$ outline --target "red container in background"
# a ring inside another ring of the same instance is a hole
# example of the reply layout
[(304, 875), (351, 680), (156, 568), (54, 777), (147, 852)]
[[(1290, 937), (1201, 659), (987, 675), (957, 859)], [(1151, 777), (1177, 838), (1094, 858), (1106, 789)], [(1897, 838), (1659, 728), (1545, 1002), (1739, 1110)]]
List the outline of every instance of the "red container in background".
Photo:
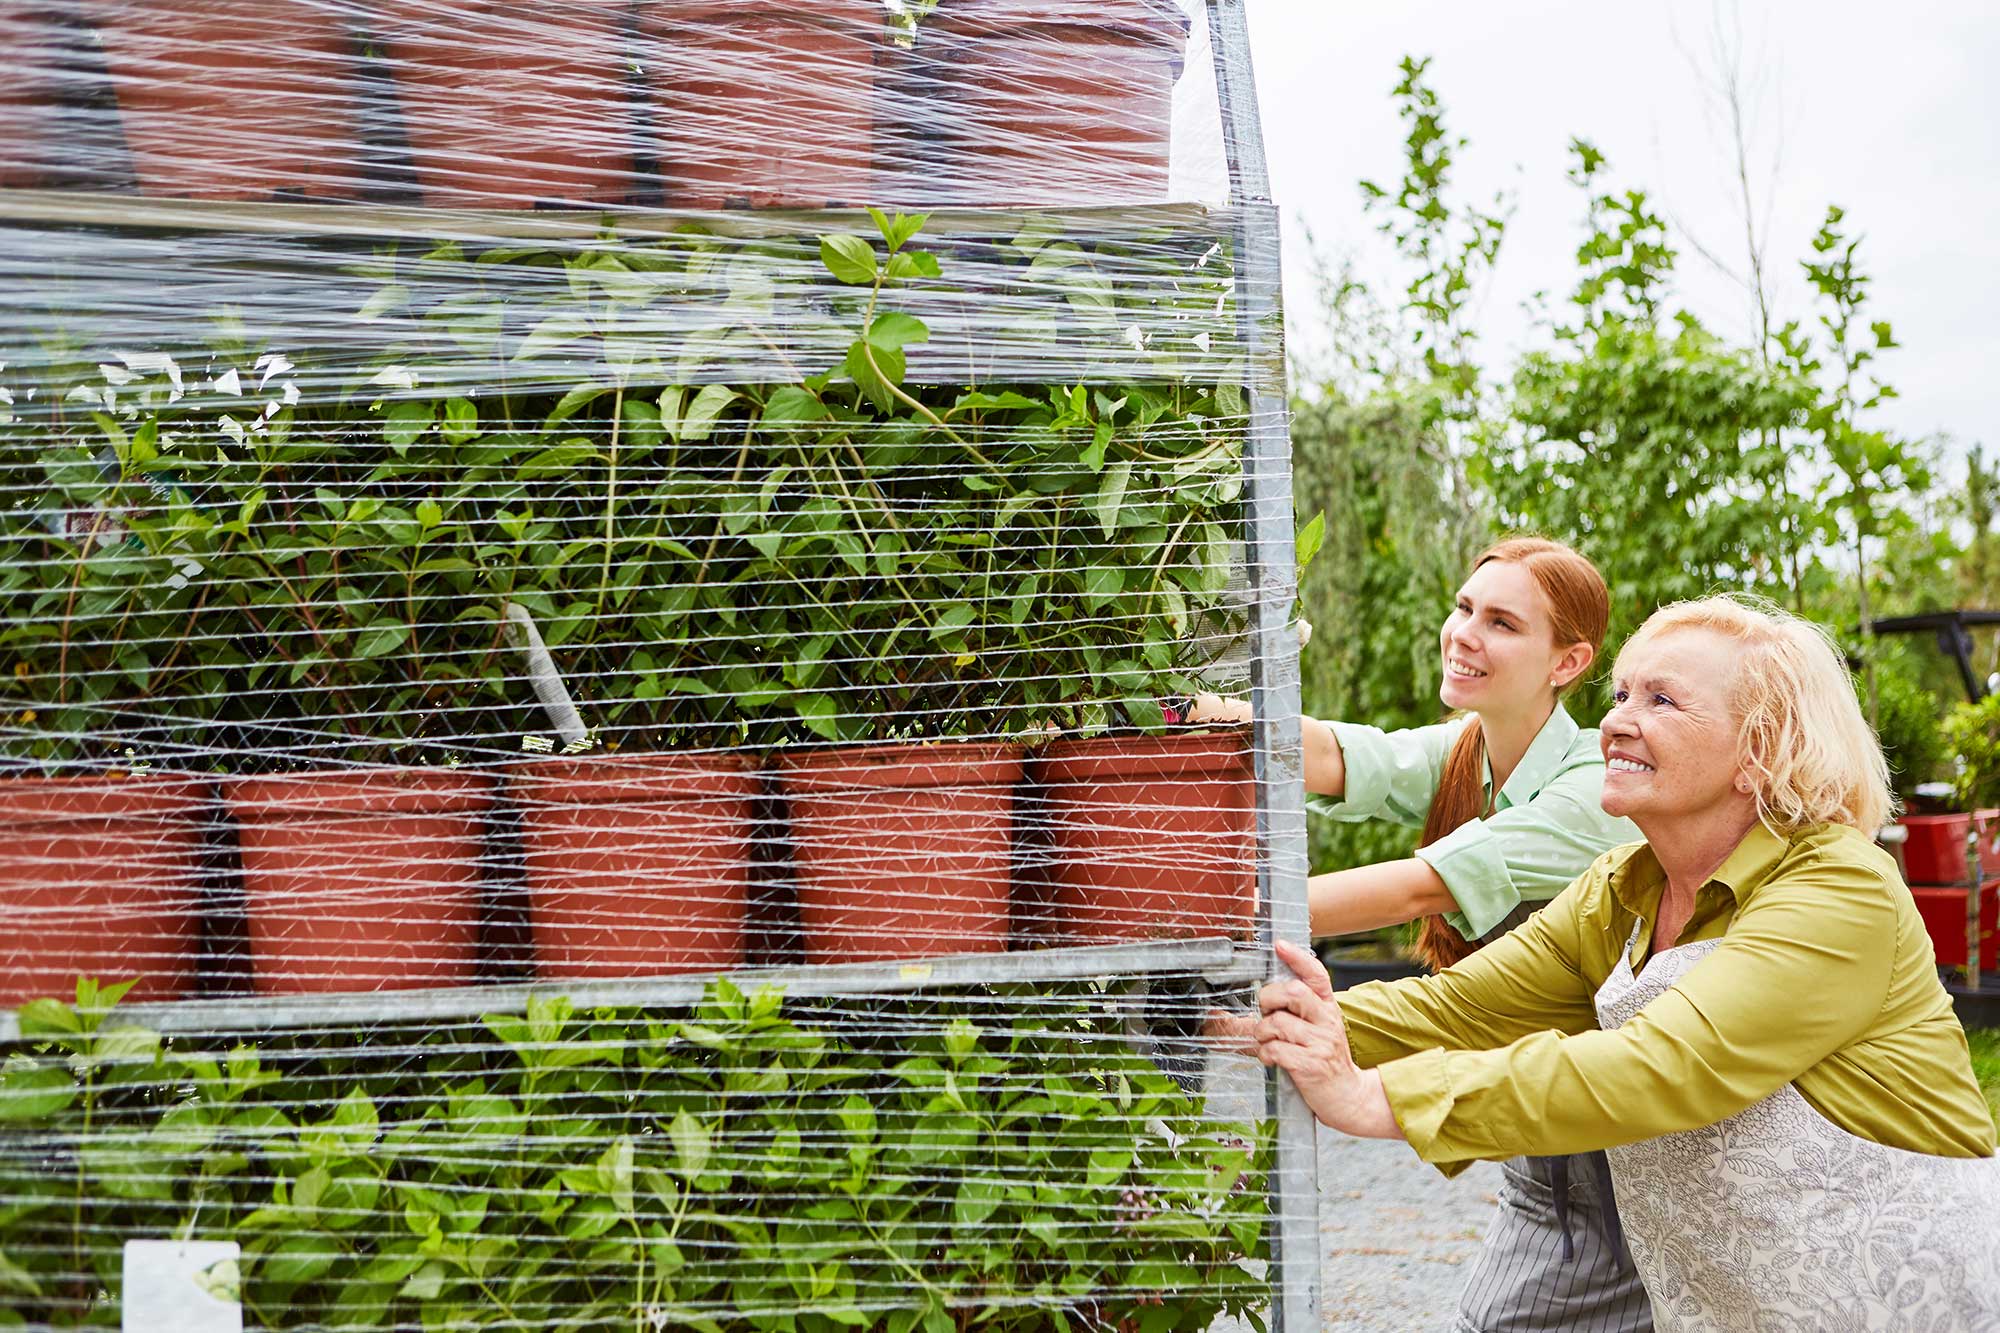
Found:
[[(1961, 813), (1930, 815), (1905, 815), (1897, 821), (1908, 832), (1902, 854), (1905, 880), (1911, 885), (1963, 885), (1967, 878), (1966, 840), (1972, 828), (1974, 816)], [(1982, 854), (1990, 837), (1982, 840)], [(1980, 812), (1985, 817), (1994, 812)]]
[[(1916, 887), (1911, 890), (1935, 951), (1937, 964), (1942, 967), (1961, 967), (1965, 965), (1967, 950), (1967, 915), (1966, 890), (1962, 887)], [(1989, 879), (1981, 886), (1980, 953), (1982, 970), (1992, 970), (2000, 966), (1995, 954), (2000, 951), (2000, 931), (1996, 931), (1996, 913), (2000, 911), (2000, 879)]]
[(659, 172), (668, 205), (693, 208), (854, 206), (874, 200), (876, 56), (883, 33), (885, 12), (876, 0), (823, 0), (808, 6), (765, 0), (649, 1), (639, 6), (636, 63), (644, 72), (652, 106)]

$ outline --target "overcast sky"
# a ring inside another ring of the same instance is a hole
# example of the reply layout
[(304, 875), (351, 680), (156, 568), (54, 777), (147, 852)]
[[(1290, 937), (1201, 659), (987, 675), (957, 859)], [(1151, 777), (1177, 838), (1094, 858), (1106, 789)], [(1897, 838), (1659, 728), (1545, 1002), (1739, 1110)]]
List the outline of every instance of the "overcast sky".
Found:
[[(1581, 196), (1563, 179), (1570, 136), (1589, 137), (1610, 158), (1613, 185), (1647, 188), (1664, 211), (1733, 263), (1742, 257), (1742, 226), (1725, 126), (1703, 86), (1718, 11), (1702, 0), (1638, 5), (1576, 0), (1408, 0), (1360, 4), (1322, 0), (1248, 0), (1252, 42), (1275, 198), (1286, 217), (1286, 293), (1295, 343), (1311, 330), (1304, 224), (1327, 250), (1350, 253), (1369, 277), (1393, 279), (1387, 248), (1360, 209), (1356, 180), (1397, 177), (1401, 131), (1389, 95), (1404, 53), (1433, 56), (1429, 79), (1444, 101), (1451, 127), (1474, 141), (1461, 158), (1460, 187), (1483, 202), (1499, 189), (1513, 190), (1517, 207), (1501, 263), (1478, 316), (1489, 360), (1505, 360), (1537, 335), (1521, 304), (1538, 286), (1567, 291), (1581, 226)], [(1768, 214), (1769, 254), (1780, 317), (1812, 314), (1799, 265), (1829, 201), (1847, 208), (1849, 227), (1866, 235), (1861, 262), (1874, 277), (1871, 317), (1891, 320), (1903, 346), (1882, 367), (1903, 397), (1884, 408), (1880, 424), (1915, 435), (1940, 433), (2000, 450), (1993, 267), (2000, 206), (2000, 5), (1968, 0), (1744, 0), (1739, 15), (1756, 142), (1753, 183)], [(1691, 252), (1682, 255), (1680, 291), (1708, 323), (1743, 338), (1754, 325), (1742, 291)]]

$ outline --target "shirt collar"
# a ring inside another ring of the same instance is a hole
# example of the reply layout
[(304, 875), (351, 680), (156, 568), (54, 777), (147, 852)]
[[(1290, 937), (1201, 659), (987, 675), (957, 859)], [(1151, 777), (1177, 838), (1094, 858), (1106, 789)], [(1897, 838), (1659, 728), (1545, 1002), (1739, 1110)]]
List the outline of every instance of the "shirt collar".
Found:
[[(1500, 792), (1501, 799), (1507, 806), (1525, 805), (1562, 772), (1570, 750), (1581, 731), (1558, 700), (1553, 711), (1524, 754)], [(1491, 790), (1492, 770), (1489, 756), (1486, 771), (1486, 785)]]
[[(1706, 882), (1721, 885), (1730, 892), (1740, 910), (1770, 875), (1789, 848), (1789, 841), (1758, 821), (1750, 829)], [(1650, 847), (1642, 843), (1611, 877), (1610, 886), (1614, 895), (1627, 910), (1645, 918), (1656, 912), (1665, 875)]]

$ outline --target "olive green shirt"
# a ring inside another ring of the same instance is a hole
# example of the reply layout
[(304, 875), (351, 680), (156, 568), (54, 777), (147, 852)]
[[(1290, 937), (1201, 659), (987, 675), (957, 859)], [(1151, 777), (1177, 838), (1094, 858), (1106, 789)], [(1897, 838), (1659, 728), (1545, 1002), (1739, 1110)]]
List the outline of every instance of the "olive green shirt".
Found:
[(1560, 896), (1501, 939), (1435, 977), (1354, 987), (1339, 998), (1357, 1063), (1377, 1068), (1398, 1124), (1420, 1156), (1452, 1174), (1473, 1160), (1586, 1152), (1713, 1124), (1756, 1104), (1789, 1081), (1828, 1121), (1877, 1144), (1940, 1156), (1989, 1157), (1995, 1150), (1995, 1126), (1972, 1072), (1966, 1040), (1935, 971), (1933, 951), (1911, 897), (1888, 856), (1852, 827), (1818, 824), (1781, 837), (1760, 825), (1753, 827), (1701, 890), (1677, 944), (1719, 938), (1718, 949), (1616, 1031), (1598, 1030), (1593, 999), (1639, 922), (1631, 963), (1637, 971), (1649, 956), (1665, 875), (1645, 843), (1609, 851)]
[[(1597, 729), (1579, 728), (1559, 703), (1495, 798), (1490, 763), (1484, 773), (1492, 815), (1467, 822), (1414, 853), (1437, 873), (1458, 906), (1443, 917), (1465, 937), (1474, 940), (1494, 930), (1520, 903), (1543, 903), (1560, 893), (1605, 850), (1641, 837), (1630, 821), (1605, 814), (1600, 805), (1604, 768)], [(1308, 808), (1342, 822), (1382, 818), (1420, 829), (1437, 790), (1444, 761), (1470, 717), (1461, 717), (1433, 726), (1389, 732), (1353, 723), (1329, 723), (1342, 750), (1345, 772), (1344, 799), (1310, 796)]]

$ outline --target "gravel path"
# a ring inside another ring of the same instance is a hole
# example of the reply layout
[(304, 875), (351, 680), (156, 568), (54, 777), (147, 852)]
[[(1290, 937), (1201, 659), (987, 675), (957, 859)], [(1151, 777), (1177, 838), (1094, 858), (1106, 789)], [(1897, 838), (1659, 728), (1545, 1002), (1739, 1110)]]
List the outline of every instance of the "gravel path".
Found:
[(1322, 1130), (1320, 1140), (1323, 1327), (1357, 1333), (1403, 1333), (1447, 1327), (1469, 1263), (1476, 1254), (1493, 1211), (1500, 1175), (1498, 1164), (1481, 1163), (1449, 1181), (1419, 1160), (1404, 1143), (1353, 1139)]
[[(1467, 1269), (1478, 1250), (1495, 1207), (1501, 1172), (1497, 1163), (1479, 1163), (1451, 1180), (1420, 1161), (1405, 1143), (1355, 1139), (1323, 1129), (1318, 1134), (1319, 1154), (1322, 1312), (1324, 1329), (1356, 1333), (1417, 1333), (1448, 1328)], [(1211, 1110), (1222, 1119), (1250, 1119), (1262, 1113), (1263, 1073), (1253, 1062), (1220, 1055), (1210, 1065), (1207, 1081)], [(1225, 1319), (1214, 1324), (1211, 1333), (1247, 1333), (1247, 1327)]]

